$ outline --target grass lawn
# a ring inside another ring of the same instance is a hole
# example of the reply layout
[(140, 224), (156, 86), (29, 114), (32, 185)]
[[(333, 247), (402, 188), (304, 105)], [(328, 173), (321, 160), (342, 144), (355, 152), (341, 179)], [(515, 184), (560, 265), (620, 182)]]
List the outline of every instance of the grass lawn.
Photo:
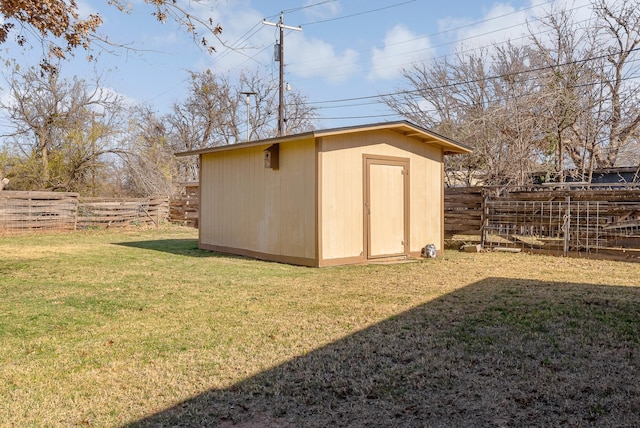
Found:
[(444, 257), (412, 263), (311, 269), (198, 251), (194, 229), (167, 227), (157, 230), (93, 231), (0, 238), (0, 426), (282, 426), (640, 426), (640, 264), (559, 258), (521, 254), (445, 252)]

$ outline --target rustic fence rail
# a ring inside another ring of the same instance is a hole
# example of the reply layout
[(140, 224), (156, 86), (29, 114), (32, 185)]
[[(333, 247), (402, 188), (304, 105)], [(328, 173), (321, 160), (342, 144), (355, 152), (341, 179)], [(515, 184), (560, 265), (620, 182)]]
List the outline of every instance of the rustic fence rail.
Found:
[(549, 252), (564, 254), (574, 253), (591, 255), (599, 254), (640, 261), (640, 188), (629, 186), (621, 189), (571, 189), (484, 187), (452, 189), (445, 189), (445, 238), (452, 241), (476, 240), (489, 247), (504, 248), (526, 248), (532, 251)]
[(8, 233), (17, 233), (25, 231), (56, 230), (75, 230), (77, 221), (78, 193), (45, 192), (30, 191), (26, 192), (14, 191), (0, 191), (0, 229)]
[[(640, 187), (627, 186), (621, 189), (551, 189), (540, 186), (524, 188), (491, 187), (445, 188), (445, 239), (455, 242), (464, 241), (476, 241), (488, 247), (528, 248), (533, 251), (609, 255), (640, 261)], [(198, 194), (193, 192), (173, 198), (140, 198), (133, 199), (107, 198), (79, 198), (78, 193), (0, 191), (0, 230), (4, 233), (18, 233), (24, 231), (60, 231), (91, 227), (142, 225), (157, 225), (166, 220), (197, 227), (199, 202)]]
[(169, 220), (173, 223), (177, 223), (183, 225), (197, 228), (199, 223), (199, 195), (197, 194), (190, 193), (183, 195), (179, 195), (172, 198), (169, 203)]
[(80, 198), (78, 193), (46, 192), (0, 191), (0, 230), (4, 233), (16, 233), (32, 231), (61, 231), (92, 227), (113, 227), (133, 225), (158, 225), (168, 219), (169, 213), (169, 198), (136, 198), (132, 199), (114, 198)]
[(169, 210), (169, 198), (132, 198), (128, 199), (116, 198), (81, 198), (78, 207), (78, 227), (82, 228), (106, 226), (151, 225), (158, 225), (168, 218)]
[(446, 188), (444, 195), (444, 219), (445, 237), (450, 238), (455, 235), (464, 234), (473, 235), (481, 233), (484, 216), (484, 193), (482, 187), (465, 187), (463, 188)]

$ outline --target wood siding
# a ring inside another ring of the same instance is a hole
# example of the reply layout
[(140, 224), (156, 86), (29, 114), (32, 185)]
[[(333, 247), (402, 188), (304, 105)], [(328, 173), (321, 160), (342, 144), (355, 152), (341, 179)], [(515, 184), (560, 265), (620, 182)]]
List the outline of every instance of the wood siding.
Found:
[(364, 208), (363, 155), (373, 155), (408, 158), (410, 166), (410, 214), (409, 249), (412, 254), (419, 254), (421, 248), (430, 242), (442, 249), (442, 175), (441, 164), (443, 157), (441, 148), (410, 139), (394, 132), (384, 130), (373, 132), (359, 133), (324, 137), (320, 146), (321, 166), (320, 178), (321, 226), (322, 257), (326, 264), (331, 264), (330, 259), (348, 259), (355, 261), (359, 257), (365, 259), (365, 229), (363, 212)]
[(316, 242), (315, 143), (312, 139), (280, 144), (278, 171), (264, 167), (264, 151), (268, 146), (260, 146), (241, 149), (203, 154), (201, 158), (201, 187), (204, 191), (201, 197), (200, 242), (202, 248), (224, 248), (230, 250), (244, 250), (259, 255), (274, 255), (276, 259), (293, 258), (311, 263), (317, 259)]

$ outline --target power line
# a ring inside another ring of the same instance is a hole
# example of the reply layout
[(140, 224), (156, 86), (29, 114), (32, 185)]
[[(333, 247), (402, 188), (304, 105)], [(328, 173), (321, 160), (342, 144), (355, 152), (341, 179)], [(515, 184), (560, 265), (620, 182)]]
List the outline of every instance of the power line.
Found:
[[(424, 58), (419, 62), (424, 63), (429, 61), (444, 60), (450, 57), (454, 57), (463, 54), (496, 47), (495, 43), (488, 45), (484, 45), (477, 47), (471, 47), (468, 49), (458, 51), (438, 56)], [(523, 34), (522, 36), (515, 38), (510, 38), (507, 42), (519, 41), (527, 38), (531, 36), (538, 36), (553, 32), (553, 29), (547, 30), (532, 34)], [(499, 31), (501, 31), (518, 26), (520, 24), (512, 26), (506, 27), (496, 30), (463, 39), (459, 39), (456, 43), (463, 41), (470, 40), (474, 38), (490, 34)], [(406, 66), (416, 65), (416, 60), (402, 64), (394, 64), (393, 66), (372, 68), (372, 70), (379, 70), (387, 68), (396, 68), (403, 65)], [(433, 49), (451, 44), (452, 43), (443, 43), (445, 44), (435, 45), (427, 49)], [(388, 58), (402, 56), (409, 54), (407, 52), (385, 57)], [(586, 22), (589, 20), (585, 20), (575, 23), (578, 24)]]
[[(540, 7), (554, 2), (556, 0), (548, 0), (547, 2), (533, 5), (528, 7), (522, 8), (515, 11), (485, 19), (476, 21), (456, 27), (422, 36), (412, 39), (387, 45), (390, 46), (402, 44), (425, 38), (432, 38), (436, 36), (442, 35), (463, 29), (476, 26), (480, 24), (484, 24), (495, 20), (507, 17), (512, 15), (519, 14), (525, 11)], [(579, 6), (571, 10), (576, 10), (587, 6)], [(501, 31), (512, 27), (502, 28), (494, 31)]]
[[(494, 75), (487, 76), (477, 79), (471, 79), (465, 81), (433, 86), (426, 88), (410, 90), (403, 90), (390, 93), (367, 96), (355, 97), (333, 100), (328, 100), (308, 103), (309, 105), (322, 104), (382, 99), (386, 97), (390, 97), (402, 95), (406, 95), (417, 98), (421, 97), (421, 93), (426, 89), (434, 90), (437, 89), (443, 89), (472, 84), (488, 80), (494, 80), (503, 78), (507, 76), (516, 76), (563, 67), (571, 65), (576, 65), (584, 63), (608, 58), (610, 53), (600, 55), (580, 60), (575, 60), (562, 63), (532, 68), (518, 72)], [(633, 49), (617, 52), (618, 55), (640, 51), (640, 47)], [(598, 82), (590, 82), (572, 86), (576, 88), (588, 86)], [(640, 76), (631, 76), (620, 80), (631, 80), (640, 78)], [(384, 117), (388, 115), (377, 115), (371, 117)], [(640, 62), (640, 59), (631, 61), (632, 62)], [(374, 103), (379, 103), (379, 100)]]
[[(428, 35), (398, 42), (388, 46), (403, 44), (423, 38), (432, 37), (475, 26), (498, 19), (521, 13), (532, 8), (546, 5), (553, 2), (553, 0), (544, 3), (522, 9), (460, 26)], [(331, 104), (337, 104), (347, 102), (365, 101), (352, 106), (366, 105), (379, 103), (379, 100), (386, 96), (399, 95), (408, 91), (399, 91), (397, 92), (360, 97), (354, 97), (335, 100), (327, 100), (308, 103), (312, 105)], [(316, 23), (327, 22), (361, 15), (409, 3), (410, 1), (405, 2), (383, 8), (374, 9), (328, 20), (314, 22)], [(244, 43), (248, 43), (249, 39), (255, 36), (259, 30), (254, 26), (236, 41), (240, 47), (240, 40)], [(478, 35), (470, 36), (464, 39), (438, 45), (431, 48), (445, 46), (462, 41), (469, 41), (484, 36), (490, 33), (484, 33)], [(303, 9), (333, 2), (334, 0), (327, 0), (299, 8), (287, 10), (290, 12), (298, 11)], [(268, 45), (261, 49), (252, 56), (245, 55), (250, 60), (252, 59), (260, 64), (262, 64), (254, 58), (272, 46)], [(491, 32), (503, 31), (524, 24), (524, 22), (519, 24), (507, 26)], [(326, 105), (317, 108), (327, 109), (334, 108), (346, 108), (346, 106), (333, 105)], [(446, 58), (452, 55), (463, 53), (469, 51), (463, 51), (447, 55), (432, 58), (430, 59)], [(522, 39), (531, 35), (541, 35), (553, 30), (549, 30), (533, 34), (521, 36)], [(568, 11), (576, 11), (589, 5), (584, 5), (568, 9)], [(474, 82), (470, 81), (468, 82), (458, 82), (459, 85), (473, 83)], [(293, 62), (289, 64), (300, 64), (305, 62)], [(525, 73), (535, 71), (533, 70), (520, 72)], [(310, 25), (315, 24), (312, 22), (304, 25)], [(413, 60), (412, 62), (406, 64), (414, 64)], [(497, 78), (500, 76), (495, 76), (492, 78)], [(534, 18), (536, 21), (540, 18)]]
[(390, 113), (388, 114), (371, 115), (355, 116), (351, 116), (329, 117), (321, 117), (318, 119), (323, 120), (343, 120), (366, 119), (374, 118), (393, 117), (403, 117), (404, 115), (400, 113)]
[(326, 0), (316, 3), (305, 6), (290, 9), (282, 11), (282, 13), (291, 13), (310, 8), (318, 6), (329, 3), (335, 2), (338, 0)]
[[(496, 29), (480, 34), (475, 35), (449, 42), (445, 42), (440, 44), (421, 49), (415, 50), (410, 52), (406, 52), (384, 57), (388, 58), (404, 56), (422, 51), (433, 50), (437, 48), (448, 46), (459, 43), (463, 41), (469, 41), (481, 37), (518, 27), (525, 23), (521, 22), (519, 23)], [(538, 5), (512, 12), (495, 17), (480, 21), (477, 21), (472, 24), (468, 24), (437, 33), (387, 45), (384, 47), (394, 46), (422, 39), (423, 38), (431, 37), (471, 26), (488, 22), (494, 19), (501, 18), (520, 13), (525, 10), (540, 6)], [(311, 61), (293, 61), (291, 65), (307, 64), (311, 62), (319, 62), (326, 61), (328, 58), (318, 58)], [(450, 57), (460, 53), (468, 52), (470, 50), (459, 52), (455, 52), (436, 57), (426, 58), (423, 61)], [(575, 11), (588, 6), (583, 5), (572, 8), (568, 11)], [(493, 45), (485, 45), (473, 48), (475, 50), (488, 48)], [(547, 30), (531, 35), (540, 35), (554, 30)], [(397, 68), (403, 64), (395, 64), (386, 68)], [(414, 60), (403, 65), (410, 65), (416, 62)], [(575, 23), (578, 24), (583, 23), (589, 20), (585, 20)], [(380, 70), (384, 68), (379, 67), (371, 70)], [(524, 35), (516, 40), (530, 36)], [(340, 75), (334, 73), (334, 77)], [(550, 3), (552, 0), (544, 4)], [(540, 20), (538, 17), (536, 20)]]
[(356, 13), (328, 19), (311, 22), (302, 24), (304, 26), (308, 26), (317, 24), (322, 23), (331, 22), (344, 19), (360, 16), (371, 13), (389, 9), (404, 5), (406, 4), (415, 2), (417, 0), (410, 0), (388, 6), (375, 9), (372, 9)]
[[(497, 16), (477, 21), (427, 35), (387, 45), (386, 47), (398, 45), (411, 42), (419, 39), (428, 38), (453, 32), (458, 30), (475, 26), (502, 18), (521, 13), (528, 10), (546, 5), (553, 2), (555, 0), (549, 0), (544, 3), (531, 6)], [(416, 0), (411, 0), (381, 8), (367, 10), (350, 15), (337, 17), (332, 19), (308, 23), (302, 25), (312, 25), (318, 23), (358, 16), (410, 3)], [(254, 61), (259, 64), (265, 66), (255, 58), (271, 47), (271, 44), (256, 49), (260, 50), (251, 56), (237, 50), (227, 50), (219, 57), (222, 58), (232, 52), (237, 52), (247, 57), (247, 61), (243, 62), (234, 68), (242, 66), (248, 61)], [(522, 25), (524, 22), (497, 29), (490, 32), (468, 37), (461, 41), (470, 40), (475, 38), (502, 31)], [(332, 2), (336, 0), (326, 0), (306, 6), (288, 10), (288, 12), (293, 12)], [(427, 48), (433, 49), (459, 43), (461, 40), (444, 43)], [(252, 29), (257, 29), (247, 36), (245, 41), (254, 36), (259, 31), (260, 23), (253, 25)], [(290, 65), (309, 64), (311, 61), (292, 61)], [(244, 35), (230, 46), (235, 46), (252, 30), (249, 30)], [(569, 11), (575, 11), (582, 8), (587, 7), (587, 5), (572, 7)], [(312, 61), (316, 62), (326, 61), (326, 58), (317, 58)], [(393, 56), (407, 55), (409, 53), (404, 53)], [(398, 68), (398, 65), (393, 66)], [(451, 54), (443, 56), (445, 57)]]
[[(327, 20), (319, 21), (300, 25), (313, 25), (322, 22), (326, 22), (356, 16), (362, 15), (395, 7), (417, 1), (415, 0), (409, 0), (404, 2), (381, 8), (368, 10), (350, 15)], [(229, 46), (232, 48), (238, 44), (244, 39), (248, 40), (249, 38), (254, 36), (258, 32), (262, 21), (255, 25), (235, 42)], [(234, 49), (229, 49), (222, 54), (228, 54), (231, 52), (237, 52), (248, 58), (248, 60), (253, 60), (259, 63), (255, 58), (270, 47), (272, 45), (266, 45), (266, 46), (259, 48), (260, 50), (252, 56), (247, 55)], [(285, 10), (281, 13), (290, 13), (337, 1), (338, 0), (326, 0), (320, 2), (301, 7)], [(276, 14), (264, 19), (273, 19), (279, 15)], [(251, 33), (254, 28), (256, 30)], [(246, 64), (245, 60), (242, 64)], [(224, 58), (224, 55), (220, 56)]]
[[(258, 22), (235, 41), (227, 46), (228, 49), (221, 54), (218, 58), (222, 58), (232, 52), (240, 53), (245, 56), (250, 60), (254, 60), (260, 64), (261, 63), (254, 58), (268, 48), (272, 45), (258, 47), (259, 51), (255, 55), (251, 56), (238, 52), (240, 43), (246, 43), (248, 40), (259, 32), (263, 26), (264, 21), (276, 18), (279, 14), (274, 14)], [(302, 7), (282, 11), (281, 13), (288, 13), (297, 11), (328, 3), (334, 2), (338, 0), (325, 0), (317, 3)]]

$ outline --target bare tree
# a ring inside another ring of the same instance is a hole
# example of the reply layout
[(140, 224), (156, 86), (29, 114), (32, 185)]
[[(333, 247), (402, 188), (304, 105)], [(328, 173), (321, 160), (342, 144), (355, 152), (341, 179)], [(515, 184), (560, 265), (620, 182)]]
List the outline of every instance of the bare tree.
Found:
[(594, 56), (593, 34), (576, 25), (573, 14), (569, 10), (552, 8), (544, 18), (537, 21), (544, 30), (529, 28), (530, 38), (535, 49), (531, 53), (535, 56), (538, 69), (531, 74), (543, 85), (538, 110), (541, 120), (540, 124), (550, 155), (553, 151), (556, 155), (555, 171), (560, 181), (564, 181), (566, 154), (575, 165), (584, 167), (591, 153), (586, 148), (583, 135), (576, 135), (574, 131), (582, 126), (581, 122), (592, 113), (592, 108), (589, 102), (589, 84), (595, 78), (589, 63)]
[(533, 174), (537, 172), (541, 164), (546, 163), (547, 152), (541, 135), (539, 114), (537, 110), (543, 88), (539, 81), (528, 73), (532, 59), (531, 50), (526, 46), (508, 43), (493, 47), (490, 91), (495, 102), (488, 114), (488, 124), (486, 118), (484, 124), (490, 129), (488, 144), (485, 145), (492, 149), (486, 156), (488, 165), (487, 178), (489, 183), (525, 185), (529, 183)]
[[(246, 127), (249, 126), (251, 140), (275, 137), (278, 88), (275, 81), (260, 76), (257, 72), (252, 74), (242, 73), (237, 82), (232, 82), (228, 77), (215, 75), (209, 71), (199, 73), (192, 72), (190, 94), (184, 101), (175, 103), (171, 114), (167, 118), (172, 148), (178, 152), (239, 143), (246, 138)], [(294, 133), (312, 129), (312, 121), (315, 116), (315, 110), (308, 106), (304, 97), (300, 94), (293, 91), (287, 94), (287, 133)], [(196, 158), (181, 158), (178, 162), (178, 176), (180, 181), (190, 181), (198, 178)], [(243, 93), (252, 92), (254, 104), (250, 105), (248, 121)]]
[(285, 115), (284, 119), (285, 125), (285, 130), (287, 134), (294, 134), (309, 131), (314, 129), (314, 120), (317, 116), (315, 110), (307, 104), (307, 98), (298, 92), (292, 91), (285, 96)]
[(573, 16), (566, 10), (551, 10), (541, 21), (551, 36), (545, 40), (531, 32), (531, 37), (545, 70), (537, 74), (547, 87), (545, 100), (548, 137), (557, 148), (557, 167), (561, 180), (564, 163), (575, 168), (577, 175), (588, 182), (594, 168), (616, 166), (620, 161), (618, 153), (631, 143), (640, 123), (640, 114), (638, 94), (640, 87), (630, 76), (635, 76), (640, 69), (635, 63), (636, 51), (640, 42), (640, 14), (635, 3), (630, 1), (613, 2), (598, 0), (592, 3), (596, 18), (585, 25), (578, 24)]
[[(190, 94), (184, 101), (174, 103), (173, 110), (167, 117), (167, 121), (171, 128), (171, 145), (176, 152), (193, 150), (235, 143), (239, 140), (238, 111), (240, 106), (237, 97), (232, 95), (232, 89), (227, 78), (214, 75), (208, 70), (202, 73), (191, 72), (191, 83)], [(177, 171), (178, 179), (184, 181), (191, 181), (197, 179), (198, 175), (197, 159), (192, 157), (178, 159)]]
[(603, 43), (601, 49), (607, 61), (600, 63), (599, 71), (602, 79), (604, 97), (598, 105), (598, 110), (605, 110), (610, 113), (603, 118), (604, 122), (602, 140), (603, 144), (595, 148), (594, 155), (599, 167), (615, 167), (621, 149), (630, 142), (632, 137), (640, 127), (640, 84), (635, 77), (640, 71), (640, 65), (637, 60), (640, 43), (640, 12), (637, 1), (625, 0), (610, 2), (598, 0), (594, 2), (594, 9), (599, 19), (597, 29)]
[(176, 162), (169, 141), (168, 133), (163, 118), (159, 117), (148, 105), (133, 106), (130, 110), (127, 145), (121, 155), (123, 163), (121, 170), (123, 175), (123, 191), (130, 195), (144, 197), (162, 195), (173, 195), (174, 189), (173, 177), (175, 176)]
[(539, 96), (540, 86), (527, 75), (530, 53), (528, 48), (508, 43), (502, 46), (466, 53), (459, 52), (450, 60), (437, 61), (432, 64), (420, 64), (403, 73), (414, 89), (385, 98), (385, 102), (393, 109), (422, 125), (472, 146), (475, 152), (469, 156), (448, 158), (445, 170), (448, 185), (482, 182), (489, 184), (525, 184), (536, 169), (538, 161), (546, 156), (541, 147), (537, 116), (530, 111), (530, 106), (535, 104)]
[(470, 185), (479, 179), (484, 179), (484, 172), (482, 177), (477, 176), (479, 171), (486, 171), (486, 160), (482, 150), (477, 150), (487, 139), (485, 127), (467, 126), (466, 122), (481, 121), (485, 113), (493, 104), (485, 78), (489, 72), (487, 50), (477, 50), (469, 56), (459, 52), (454, 55), (452, 60), (445, 59), (431, 63), (416, 64), (411, 68), (402, 72), (411, 89), (398, 91), (397, 94), (384, 98), (385, 103), (394, 110), (416, 123), (452, 138), (468, 144), (475, 148), (473, 155), (448, 158), (445, 170), (445, 179), (449, 185), (462, 184)]
[(544, 31), (530, 29), (529, 45), (520, 45), (510, 42), (471, 52), (458, 52), (451, 59), (416, 65), (403, 73), (410, 89), (385, 98), (387, 105), (411, 120), (468, 144), (474, 148), (473, 156), (447, 159), (446, 173), (451, 183), (472, 183), (476, 178), (489, 184), (529, 184), (537, 172), (549, 178), (557, 174), (562, 181), (566, 170), (571, 170), (589, 180), (594, 168), (615, 166), (628, 161), (620, 157), (633, 154), (640, 126), (640, 83), (637, 79), (640, 69), (637, 59), (640, 48), (640, 13), (634, 0), (615, 1), (593, 0), (594, 19), (580, 25), (568, 10), (553, 8), (540, 21)]
[(117, 151), (113, 141), (120, 128), (122, 106), (120, 98), (101, 89), (98, 77), (91, 87), (86, 81), (76, 78), (69, 80), (59, 78), (57, 71), (44, 72), (30, 69), (25, 72), (15, 71), (8, 80), (11, 100), (0, 105), (6, 114), (4, 142), (12, 147), (12, 158), (7, 176), (12, 179), (12, 188), (47, 190), (80, 191), (96, 192), (96, 187), (102, 180), (95, 180), (102, 166), (101, 161)]
[(238, 117), (239, 102), (227, 78), (223, 76), (216, 76), (209, 70), (202, 73), (190, 72), (191, 84), (189, 96), (183, 101), (174, 103), (173, 112), (169, 119), (171, 124), (176, 132), (177, 139), (174, 143), (179, 145), (179, 149), (188, 150), (231, 144), (239, 140)]

